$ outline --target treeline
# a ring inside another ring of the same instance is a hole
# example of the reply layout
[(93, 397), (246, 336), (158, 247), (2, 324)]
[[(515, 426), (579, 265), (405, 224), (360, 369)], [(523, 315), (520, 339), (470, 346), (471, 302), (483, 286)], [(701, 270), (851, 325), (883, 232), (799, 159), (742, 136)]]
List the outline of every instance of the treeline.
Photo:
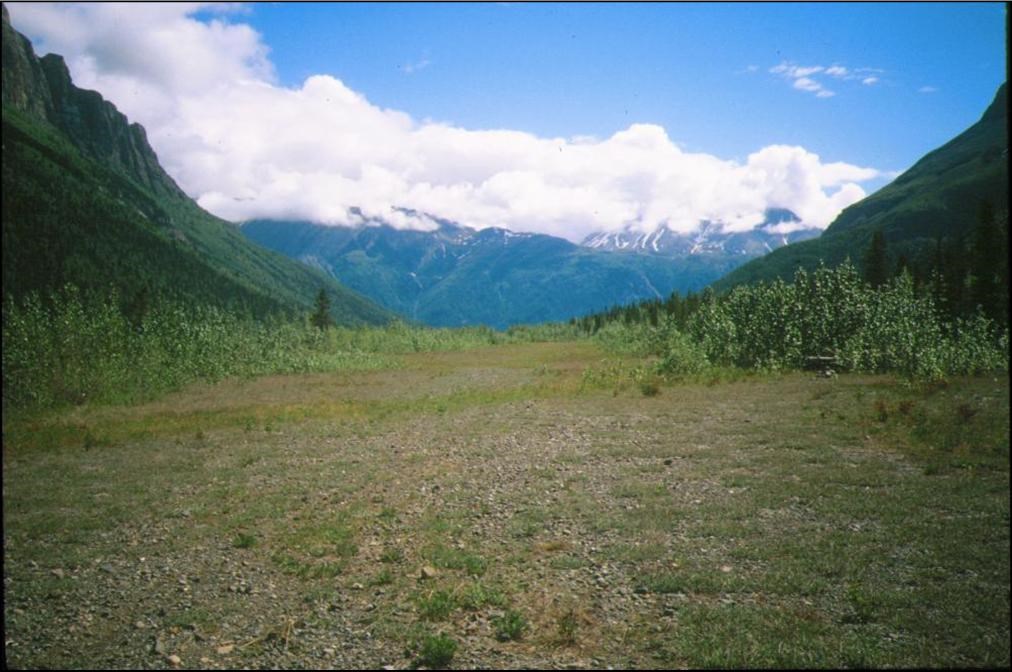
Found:
[(656, 299), (646, 300), (623, 306), (615, 306), (605, 311), (570, 319), (569, 324), (584, 335), (594, 335), (606, 325), (617, 323), (628, 326), (637, 325), (645, 325), (657, 328), (662, 322), (672, 324), (680, 328), (684, 328), (690, 317), (698, 308), (702, 301), (702, 295), (690, 292), (684, 297), (676, 290), (666, 300)]
[(875, 288), (904, 272), (909, 274), (917, 292), (930, 292), (938, 309), (949, 318), (968, 318), (979, 312), (1003, 328), (1009, 326), (1009, 252), (1008, 209), (995, 210), (990, 203), (984, 202), (979, 206), (976, 227), (960, 235), (937, 239), (933, 245), (921, 245), (907, 252), (901, 244), (893, 251), (882, 231), (875, 232), (863, 257), (865, 279)]
[(273, 374), (390, 368), (400, 364), (393, 355), (411, 352), (457, 350), (506, 343), (574, 339), (579, 334), (566, 324), (518, 326), (501, 333), (487, 327), (432, 329), (396, 321), (381, 327), (334, 327), (307, 314), (293, 318), (288, 313), (261, 317), (250, 311), (236, 311), (205, 304), (183, 303), (153, 297), (123, 300), (114, 292), (84, 291), (71, 284), (51, 294), (30, 293), (22, 302), (8, 297), (3, 306), (3, 409), (40, 409), (87, 403), (129, 403), (151, 399), (196, 381), (215, 381), (229, 377), (252, 377)]

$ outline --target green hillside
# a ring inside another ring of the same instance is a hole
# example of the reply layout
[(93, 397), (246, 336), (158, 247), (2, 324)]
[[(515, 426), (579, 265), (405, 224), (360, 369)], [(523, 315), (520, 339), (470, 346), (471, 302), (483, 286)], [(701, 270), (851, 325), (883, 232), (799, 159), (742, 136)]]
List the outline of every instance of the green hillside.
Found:
[(2, 204), (3, 298), (18, 300), (34, 291), (45, 295), (68, 283), (103, 295), (114, 289), (125, 304), (163, 298), (190, 304), (207, 304), (250, 312), (255, 315), (309, 312), (321, 287), (330, 294), (333, 318), (340, 324), (384, 323), (393, 315), (333, 280), (330, 276), (247, 241), (236, 226), (208, 214), (182, 192), (160, 166), (141, 126), (132, 123), (98, 93), (74, 87), (62, 57), (51, 55), (37, 59), (28, 40), (12, 29), (5, 8), (3, 14), (3, 137)]
[(334, 320), (347, 324), (384, 322), (390, 314), (346, 289), (323, 274), (248, 242), (235, 227), (206, 213), (188, 199), (157, 196), (115, 170), (86, 157), (55, 130), (5, 105), (3, 110), (2, 233), (4, 298), (18, 298), (32, 291), (47, 293), (67, 283), (101, 291), (114, 287), (126, 301), (142, 294), (247, 309), (258, 315), (309, 310), (316, 292), (324, 286), (333, 297)]
[(834, 267), (848, 257), (859, 266), (875, 232), (882, 231), (894, 261), (902, 256), (913, 263), (934, 253), (939, 240), (957, 241), (967, 236), (978, 223), (982, 206), (1000, 213), (1008, 212), (1008, 149), (1006, 84), (1001, 85), (992, 103), (979, 121), (948, 143), (926, 155), (906, 172), (881, 190), (844, 210), (819, 238), (788, 245), (733, 271), (713, 285), (716, 290), (778, 278), (790, 279), (798, 266), (812, 271), (821, 262)]

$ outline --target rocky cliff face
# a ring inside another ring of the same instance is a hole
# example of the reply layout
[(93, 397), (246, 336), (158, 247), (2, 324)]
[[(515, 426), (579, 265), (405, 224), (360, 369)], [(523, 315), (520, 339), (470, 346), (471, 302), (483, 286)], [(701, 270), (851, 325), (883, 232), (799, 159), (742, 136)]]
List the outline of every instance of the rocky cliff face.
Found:
[(148, 143), (144, 129), (138, 124), (131, 124), (121, 112), (97, 92), (78, 88), (72, 82), (66, 64), (61, 56), (51, 54), (38, 59), (29, 40), (12, 28), (8, 12), (5, 6), (2, 11), (3, 35), (2, 101), (5, 106), (45, 121), (60, 129), (86, 155), (112, 166), (155, 193), (172, 196), (185, 196), (173, 180), (160, 166), (156, 154)]
[(3, 60), (2, 79), (2, 98), (3, 104), (36, 117), (48, 119), (53, 111), (48, 85), (40, 63), (36, 57), (29, 40), (14, 30), (11, 25), (7, 8), (3, 6), (2, 11), (2, 56)]

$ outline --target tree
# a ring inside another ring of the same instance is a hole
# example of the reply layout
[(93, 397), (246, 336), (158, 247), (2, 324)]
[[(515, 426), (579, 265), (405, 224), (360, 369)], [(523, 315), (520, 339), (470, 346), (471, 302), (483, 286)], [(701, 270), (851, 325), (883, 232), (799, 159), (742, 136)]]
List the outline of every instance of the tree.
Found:
[(865, 279), (872, 287), (877, 288), (886, 283), (890, 277), (885, 238), (881, 230), (877, 230), (874, 234), (865, 256)]
[(985, 315), (1001, 324), (1007, 312), (1007, 290), (1003, 292), (1003, 285), (1007, 276), (1007, 230), (1003, 233), (1001, 224), (990, 202), (983, 202), (978, 213), (978, 221), (972, 241), (972, 263), (973, 283), (971, 287), (971, 301), (974, 307), (982, 309)]
[(330, 315), (330, 300), (325, 290), (321, 288), (316, 298), (315, 305), (315, 309), (311, 317), (311, 323), (322, 331), (333, 325), (333, 321)]

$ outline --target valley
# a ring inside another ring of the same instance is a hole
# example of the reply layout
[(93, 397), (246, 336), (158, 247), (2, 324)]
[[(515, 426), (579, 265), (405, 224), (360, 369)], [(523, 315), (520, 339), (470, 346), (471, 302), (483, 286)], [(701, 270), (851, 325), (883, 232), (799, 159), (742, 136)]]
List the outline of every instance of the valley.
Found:
[[(1008, 171), (1007, 96), (995, 6), (957, 3), (820, 6), (813, 15), (842, 50), (882, 30), (848, 61), (762, 63), (753, 49), (774, 35), (817, 35), (807, 5), (310, 4), (9, 3), (3, 4), (3, 479), (5, 667), (20, 669), (395, 669), (1008, 668), (1010, 664)], [(905, 65), (892, 61), (898, 34), (921, 40)]]

